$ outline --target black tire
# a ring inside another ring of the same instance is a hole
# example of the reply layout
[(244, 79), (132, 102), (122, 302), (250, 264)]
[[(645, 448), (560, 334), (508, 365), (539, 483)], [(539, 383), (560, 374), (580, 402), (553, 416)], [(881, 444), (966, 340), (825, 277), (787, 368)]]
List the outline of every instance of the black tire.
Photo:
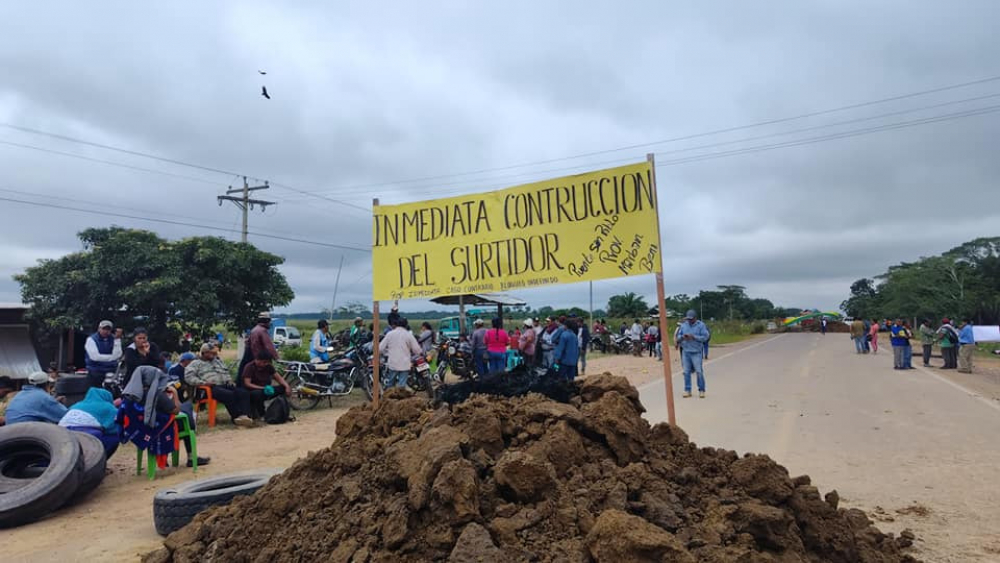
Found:
[(252, 494), (267, 484), (271, 477), (279, 473), (279, 469), (261, 472), (230, 475), (187, 482), (175, 487), (162, 489), (155, 494), (153, 505), (154, 526), (158, 534), (165, 536), (185, 526), (199, 513), (213, 506), (229, 504), (236, 496)]
[(68, 503), (72, 504), (79, 501), (99, 486), (105, 477), (106, 469), (106, 458), (103, 443), (97, 437), (81, 432), (70, 431), (79, 444), (83, 458), (83, 469), (77, 489)]
[(87, 374), (69, 374), (60, 376), (55, 383), (55, 389), (56, 395), (86, 394), (91, 385)]
[(69, 431), (52, 424), (36, 422), (26, 422), (0, 428), (0, 459), (6, 459), (20, 451), (29, 450), (40, 450), (48, 457), (48, 466), (42, 474), (24, 486), (13, 491), (0, 495), (0, 527), (12, 527), (28, 523), (43, 517), (63, 505), (75, 492), (79, 484), (82, 470), (82, 459), (81, 448)]
[(285, 374), (285, 378), (292, 392), (287, 398), (289, 404), (293, 410), (309, 410), (315, 408), (319, 402), (320, 398), (319, 394), (303, 393), (299, 389), (304, 387), (305, 383), (303, 379), (299, 374), (293, 372)]
[(34, 479), (40, 476), (48, 466), (48, 456), (45, 450), (41, 448), (26, 448), (7, 455), (0, 461), (0, 494), (4, 494), (26, 486)]

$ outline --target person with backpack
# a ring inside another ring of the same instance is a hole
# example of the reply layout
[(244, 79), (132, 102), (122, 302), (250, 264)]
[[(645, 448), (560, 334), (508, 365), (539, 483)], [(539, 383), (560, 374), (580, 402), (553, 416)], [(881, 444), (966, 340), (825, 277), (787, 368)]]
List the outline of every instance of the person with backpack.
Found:
[(936, 332), (937, 339), (942, 353), (943, 360), (943, 364), (940, 369), (957, 369), (957, 357), (959, 336), (957, 331), (950, 322), (950, 319), (944, 317), (942, 324)]
[(257, 355), (254, 361), (246, 365), (242, 374), (243, 387), (250, 392), (250, 402), (252, 409), (259, 419), (264, 415), (266, 401), (275, 398), (287, 405), (286, 396), (291, 395), (291, 388), (281, 375), (277, 372), (272, 363), (273, 357), (267, 350), (262, 350)]

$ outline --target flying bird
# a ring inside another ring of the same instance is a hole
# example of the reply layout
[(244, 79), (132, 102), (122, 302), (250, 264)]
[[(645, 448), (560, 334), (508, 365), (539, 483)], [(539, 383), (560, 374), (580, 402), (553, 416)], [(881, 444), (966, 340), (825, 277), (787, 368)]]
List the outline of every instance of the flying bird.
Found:
[(267, 72), (260, 70), (257, 71), (257, 72), (262, 75), (266, 75), (267, 73)]
[(266, 86), (262, 86), (262, 96), (266, 98), (267, 99), (271, 99), (267, 91)]

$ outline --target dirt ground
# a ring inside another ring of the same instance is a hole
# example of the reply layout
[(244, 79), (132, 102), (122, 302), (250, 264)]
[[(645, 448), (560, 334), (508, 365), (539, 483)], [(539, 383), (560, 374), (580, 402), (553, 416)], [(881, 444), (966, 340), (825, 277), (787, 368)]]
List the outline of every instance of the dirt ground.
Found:
[(62, 510), (39, 522), (0, 532), (0, 559), (7, 563), (87, 561), (112, 562), (136, 562), (142, 554), (161, 546), (162, 539), (153, 529), (152, 502), (156, 490), (191, 480), (258, 468), (285, 468), (309, 452), (329, 446), (333, 440), (336, 419), (351, 406), (360, 403), (364, 396), (359, 395), (334, 401), (334, 409), (322, 405), (314, 411), (299, 415), (297, 421), (279, 426), (240, 429), (227, 425), (208, 430), (205, 415), (200, 418), (205, 427), (198, 440), (199, 454), (212, 457), (210, 465), (199, 469), (196, 477), (189, 468), (170, 468), (158, 474), (154, 482), (135, 475), (135, 447), (124, 444), (109, 462), (110, 472), (97, 490), (77, 506)]

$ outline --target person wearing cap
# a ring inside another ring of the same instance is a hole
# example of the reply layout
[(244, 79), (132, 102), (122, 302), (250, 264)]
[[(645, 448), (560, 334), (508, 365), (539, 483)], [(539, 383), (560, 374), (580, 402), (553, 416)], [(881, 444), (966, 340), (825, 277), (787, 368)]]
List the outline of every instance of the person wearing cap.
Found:
[(5, 422), (6, 411), (10, 402), (18, 393), (16, 390), (13, 380), (7, 376), (0, 376), (0, 426), (4, 426)]
[(949, 318), (943, 318), (942, 324), (936, 332), (937, 339), (942, 353), (943, 361), (943, 365), (940, 369), (957, 369), (957, 361), (959, 336), (958, 332), (951, 323)]
[(46, 422), (58, 424), (68, 410), (60, 401), (52, 397), (48, 391), (48, 386), (51, 381), (50, 377), (47, 373), (39, 371), (29, 375), (28, 381), (10, 402), (7, 407), (5, 423), (8, 426), (23, 422)]
[(200, 347), (200, 357), (186, 366), (184, 373), (184, 381), (192, 387), (206, 386), (210, 387), (213, 399), (225, 405), (226, 409), (235, 425), (240, 426), (252, 426), (253, 422), (248, 416), (250, 409), (250, 395), (247, 390), (236, 386), (225, 363), (218, 357), (217, 350), (213, 345), (206, 343)]
[(196, 359), (196, 355), (191, 352), (185, 352), (180, 355), (178, 362), (172, 365), (167, 372), (168, 377), (171, 382), (180, 382), (184, 380), (186, 368)]
[(271, 317), (269, 312), (261, 312), (258, 316), (256, 323), (247, 338), (244, 353), (238, 368), (238, 373), (242, 374), (247, 364), (253, 363), (261, 351), (267, 351), (273, 359), (278, 359), (279, 355), (271, 337), (270, 332)]
[(693, 370), (697, 375), (697, 384), (700, 398), (704, 398), (706, 388), (703, 365), (704, 349), (704, 343), (710, 338), (707, 328), (703, 322), (697, 319), (696, 312), (692, 309), (686, 313), (684, 322), (677, 332), (677, 342), (680, 346), (684, 377), (684, 392), (683, 397), (688, 398), (692, 396), (691, 389), (691, 374)]
[(310, 363), (326, 363), (330, 361), (329, 354), (326, 349), (330, 347), (329, 324), (324, 318), (317, 322), (317, 328), (314, 332), (311, 339), (309, 351), (310, 359)]
[(352, 347), (356, 347), (362, 344), (362, 339), (365, 332), (363, 324), (363, 317), (356, 317), (350, 329), (349, 338), (349, 345)]
[(98, 330), (87, 338), (85, 345), (85, 366), (87, 371), (90, 387), (102, 387), (107, 373), (115, 373), (123, 354), (121, 335), (121, 329), (112, 334), (114, 328), (111, 320), (103, 320), (99, 323)]
[(524, 328), (517, 342), (517, 346), (523, 358), (524, 366), (535, 366), (536, 333), (533, 329), (533, 323), (531, 319), (527, 319), (523, 322)]

